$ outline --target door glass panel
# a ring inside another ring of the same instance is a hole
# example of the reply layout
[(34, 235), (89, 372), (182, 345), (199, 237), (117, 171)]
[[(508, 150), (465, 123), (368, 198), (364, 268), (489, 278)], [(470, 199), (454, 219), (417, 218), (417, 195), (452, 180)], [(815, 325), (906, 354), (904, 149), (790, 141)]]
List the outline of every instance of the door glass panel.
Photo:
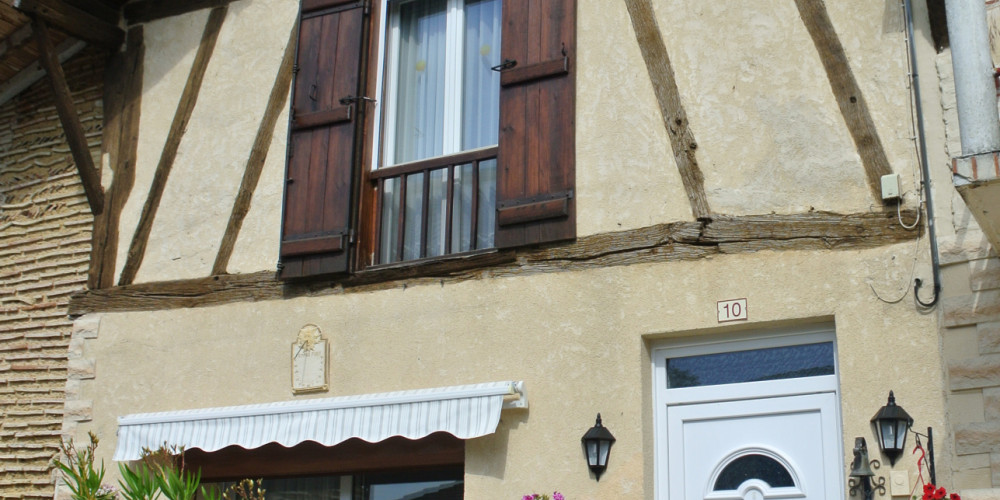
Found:
[(752, 479), (758, 479), (766, 483), (772, 488), (781, 487), (791, 487), (795, 486), (792, 476), (782, 464), (770, 457), (758, 454), (749, 454), (738, 458), (727, 465), (719, 475), (713, 488), (714, 491), (736, 490), (746, 481)]
[(680, 388), (818, 376), (835, 374), (833, 342), (820, 343), (797, 345), (672, 358), (667, 360), (667, 379), (668, 388)]

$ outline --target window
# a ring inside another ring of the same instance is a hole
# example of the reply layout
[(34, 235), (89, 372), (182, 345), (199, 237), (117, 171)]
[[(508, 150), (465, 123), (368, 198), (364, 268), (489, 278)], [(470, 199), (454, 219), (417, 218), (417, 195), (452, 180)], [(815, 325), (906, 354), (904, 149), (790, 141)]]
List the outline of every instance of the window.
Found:
[[(388, 263), (493, 247), (496, 176), (496, 148), (498, 141), (500, 74), (491, 68), (499, 66), (502, 0), (403, 0), (388, 2), (389, 10), (382, 83), (383, 118), (383, 145), (377, 153), (376, 174), (384, 180), (379, 184), (377, 206), (378, 218), (377, 263)], [(458, 165), (449, 155), (480, 149), (480, 155), (464, 156), (472, 161)], [(414, 173), (393, 175), (393, 171), (406, 172), (406, 165), (436, 157)]]
[(203, 483), (222, 490), (241, 478), (262, 478), (268, 499), (381, 500), (461, 500), (464, 494), (464, 441), (446, 433), (437, 433), (417, 440), (395, 437), (376, 443), (353, 439), (328, 448), (310, 440), (288, 448), (274, 443), (254, 449), (232, 446), (209, 453), (196, 448), (185, 450), (184, 460), (187, 469), (201, 471)]
[(293, 92), (279, 272), (283, 279), (355, 272), (371, 266), (493, 248), (509, 248), (575, 238), (574, 160), (575, 52), (575, 0), (302, 0), (297, 67)]

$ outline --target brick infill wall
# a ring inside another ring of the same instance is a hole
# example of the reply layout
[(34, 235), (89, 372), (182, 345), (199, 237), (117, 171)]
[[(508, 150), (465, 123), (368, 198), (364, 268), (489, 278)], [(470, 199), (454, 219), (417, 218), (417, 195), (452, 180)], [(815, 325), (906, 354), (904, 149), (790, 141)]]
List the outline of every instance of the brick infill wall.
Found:
[[(73, 324), (67, 316), (69, 295), (86, 287), (92, 228), (92, 217), (54, 106), (48, 82), (44, 79), (0, 107), (0, 301), (0, 499), (53, 498), (54, 486), (50, 462), (58, 451), (63, 431), (67, 380), (72, 374), (67, 359)], [(96, 165), (100, 163), (104, 55), (89, 48), (63, 64)]]

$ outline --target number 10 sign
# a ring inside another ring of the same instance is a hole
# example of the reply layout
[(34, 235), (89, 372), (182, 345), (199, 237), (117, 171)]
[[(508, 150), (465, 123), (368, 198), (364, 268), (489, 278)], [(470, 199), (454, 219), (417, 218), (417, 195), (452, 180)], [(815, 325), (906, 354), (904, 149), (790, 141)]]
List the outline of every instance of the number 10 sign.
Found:
[(743, 298), (741, 299), (726, 300), (717, 302), (718, 314), (718, 322), (721, 323), (725, 322), (747, 320), (747, 299)]

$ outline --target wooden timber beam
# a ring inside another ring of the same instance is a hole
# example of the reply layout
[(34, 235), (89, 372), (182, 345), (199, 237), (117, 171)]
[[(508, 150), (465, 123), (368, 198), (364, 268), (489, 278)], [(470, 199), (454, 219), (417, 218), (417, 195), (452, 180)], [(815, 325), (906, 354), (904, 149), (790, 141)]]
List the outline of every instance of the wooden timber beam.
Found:
[(92, 214), (98, 215), (103, 211), (104, 201), (103, 189), (100, 180), (100, 173), (95, 167), (81, 122), (74, 106), (72, 97), (56, 52), (49, 36), (45, 21), (36, 17), (33, 21), (33, 28), (40, 55), (40, 61), (48, 74), (54, 97), (56, 109), (61, 122), (86, 194)]
[(88, 288), (93, 289), (113, 286), (119, 238), (120, 215), (134, 185), (138, 144), (145, 46), (143, 26), (136, 26), (129, 30), (126, 52), (113, 56), (105, 73), (104, 94), (104, 117), (102, 146), (108, 155), (113, 174), (107, 197), (108, 205), (102, 215), (94, 219), (90, 265), (88, 276)]
[[(764, 250), (840, 250), (871, 248), (911, 241), (921, 233), (902, 228), (896, 220), (897, 214), (893, 211), (844, 215), (819, 212), (788, 215), (716, 216), (712, 221), (667, 223), (638, 229), (582, 237), (572, 243), (537, 249), (515, 250), (449, 257), (422, 264), (404, 263), (363, 272), (335, 281), (316, 281), (305, 283), (283, 282), (271, 271), (237, 275), (225, 275), (189, 280), (140, 284), (83, 292), (71, 298), (68, 314), (75, 316), (93, 312), (139, 311), (197, 307), (239, 302), (250, 302), (390, 289), (417, 284), (441, 284), (468, 280), (542, 273), (571, 271), (646, 263), (694, 260), (713, 256), (749, 253)], [(906, 211), (903, 216), (909, 220), (916, 216), (915, 211)]]
[(795, 0), (796, 4), (803, 22), (813, 41), (826, 72), (836, 100), (862, 161), (870, 191), (875, 200), (884, 203), (881, 196), (881, 176), (893, 173), (890, 166), (870, 111), (855, 77), (843, 47), (828, 14), (824, 0)]
[(81, 9), (57, 0), (14, 0), (14, 7), (30, 16), (40, 19), (74, 37), (99, 45), (108, 49), (117, 49), (124, 39), (124, 31), (115, 24), (107, 22)]
[(288, 98), (292, 76), (298, 30), (297, 25), (292, 28), (267, 104), (245, 167), (244, 177), (234, 202), (230, 217), (213, 266), (212, 275), (225, 274), (242, 224), (250, 208), (251, 201), (262, 172), (279, 116)]
[(704, 186), (704, 178), (697, 161), (696, 151), (697, 145), (683, 106), (675, 76), (660, 28), (657, 24), (650, 0), (625, 0), (640, 49), (650, 77), (677, 166), (695, 218), (700, 220), (712, 217)]
[(144, 23), (168, 17), (176, 16), (197, 10), (208, 8), (224, 7), (234, 0), (138, 0), (127, 4), (124, 9), (124, 16), (128, 24)]
[(132, 239), (124, 266), (119, 279), (119, 285), (127, 285), (133, 282), (143, 259), (151, 230), (166, 184), (189, 120), (193, 112), (207, 67), (227, 13), (227, 6), (213, 9), (206, 23), (196, 56), (184, 88), (151, 184), (149, 194), (143, 207), (137, 227)]

